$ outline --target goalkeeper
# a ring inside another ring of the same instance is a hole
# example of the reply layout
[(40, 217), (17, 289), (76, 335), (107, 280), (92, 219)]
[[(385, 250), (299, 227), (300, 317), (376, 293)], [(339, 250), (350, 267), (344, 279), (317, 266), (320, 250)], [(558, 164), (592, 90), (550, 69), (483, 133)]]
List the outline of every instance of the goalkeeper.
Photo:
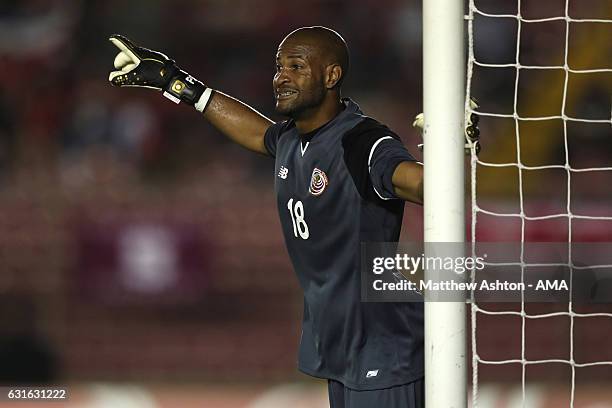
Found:
[[(365, 115), (353, 100), (341, 97), (341, 86), (349, 71), (349, 53), (344, 39), (333, 30), (318, 26), (297, 29), (285, 37), (278, 47), (273, 85), (276, 112), (289, 119), (275, 123), (242, 102), (207, 86), (182, 70), (165, 54), (136, 46), (123, 36), (115, 35), (109, 39), (120, 51), (114, 62), (116, 70), (110, 73), (109, 80), (115, 86), (145, 87), (159, 90), (173, 102), (191, 105), (222, 133), (238, 144), (252, 151), (275, 158), (275, 189), (279, 214), (287, 248), (296, 274), (304, 293), (304, 309), (298, 361), (299, 369), (307, 374), (327, 380), (331, 408), (403, 408), (424, 406), (423, 303), (360, 303), (360, 242), (398, 241), (405, 201), (423, 204), (423, 168), (404, 148), (398, 136), (386, 126)], [(477, 134), (475, 126), (470, 126), (472, 136)]]

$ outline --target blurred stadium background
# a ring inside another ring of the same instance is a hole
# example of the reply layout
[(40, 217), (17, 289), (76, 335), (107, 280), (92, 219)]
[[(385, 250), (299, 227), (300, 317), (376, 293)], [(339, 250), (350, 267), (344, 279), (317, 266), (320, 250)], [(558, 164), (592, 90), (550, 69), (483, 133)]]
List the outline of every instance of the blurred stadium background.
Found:
[[(2, 0), (0, 12), (0, 383), (8, 385), (36, 383), (69, 384), (73, 395), (66, 407), (211, 407), (224, 408), (327, 407), (325, 384), (299, 374), (295, 367), (302, 299), (283, 243), (273, 195), (273, 162), (233, 146), (188, 108), (176, 106), (153, 92), (112, 88), (106, 80), (116, 52), (106, 37), (119, 32), (144, 46), (164, 51), (206, 84), (238, 97), (270, 116), (273, 111), (271, 85), (276, 47), (285, 34), (298, 26), (320, 24), (335, 28), (347, 39), (353, 58), (345, 92), (367, 112), (396, 130), (417, 158), (419, 137), (409, 124), (421, 108), (421, 2), (400, 0), (209, 1), (131, 0)], [(566, 105), (570, 116), (610, 119), (611, 73), (571, 76)], [(575, 167), (612, 166), (611, 124), (570, 124), (570, 160)], [(570, 35), (570, 62), (577, 67), (612, 67), (611, 24), (584, 25)], [(530, 72), (522, 78), (519, 98), (523, 114), (560, 114), (563, 74)], [(534, 64), (562, 64), (565, 22), (529, 25), (522, 34), (521, 57)], [(560, 121), (527, 124), (521, 131), (521, 148), (527, 163), (565, 163)], [(571, 187), (575, 212), (611, 216), (612, 180), (609, 171), (577, 175)], [(525, 179), (526, 204), (532, 213), (560, 212), (565, 206), (565, 172), (541, 171)], [(487, 112), (512, 112), (514, 70), (475, 70), (473, 92)], [(500, 60), (514, 60), (517, 23), (483, 18), (475, 21), (477, 54)], [(546, 365), (529, 370), (527, 381), (541, 398), (535, 407), (567, 406), (571, 371), (565, 366)], [(568, 358), (569, 319), (551, 319), (529, 328), (529, 358)], [(612, 319), (576, 322), (575, 351), (582, 359), (612, 360)], [(520, 328), (508, 320), (492, 319), (479, 323), (478, 341), (481, 356), (515, 355), (520, 348)], [(517, 211), (517, 177), (509, 169), (479, 173), (478, 198), (492, 208)], [(482, 118), (483, 160), (494, 162), (516, 161), (513, 120)], [(598, 367), (578, 371), (576, 407), (612, 407), (612, 368)], [(491, 407), (514, 407), (521, 369), (490, 367), (480, 372), (481, 392), (488, 392)], [(479, 240), (516, 241), (517, 225), (482, 216), (478, 225)], [(529, 224), (527, 241), (567, 241), (567, 221), (552, 221)], [(570, 15), (612, 19), (611, 0), (572, 0)], [(612, 241), (611, 222), (587, 222), (574, 228), (574, 241)], [(522, 1), (524, 16), (562, 16), (565, 0)], [(403, 240), (422, 240), (421, 208), (407, 204)], [(481, 0), (483, 10), (516, 14), (515, 0)], [(609, 303), (585, 308), (610, 311)], [(543, 311), (556, 305), (533, 305)]]

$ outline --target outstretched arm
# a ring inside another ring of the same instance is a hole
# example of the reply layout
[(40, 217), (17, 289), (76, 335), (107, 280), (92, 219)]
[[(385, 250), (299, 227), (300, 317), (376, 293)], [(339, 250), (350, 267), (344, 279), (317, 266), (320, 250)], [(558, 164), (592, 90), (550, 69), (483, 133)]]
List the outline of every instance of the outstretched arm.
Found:
[(264, 136), (266, 131), (274, 122), (261, 114), (249, 106), (234, 98), (220, 92), (215, 91), (204, 113), (204, 117), (217, 129), (233, 141), (242, 146), (252, 151), (264, 154), (269, 154), (264, 145)]
[(174, 61), (162, 53), (137, 46), (125, 37), (118, 35), (113, 35), (109, 39), (120, 51), (114, 61), (114, 65), (117, 70), (110, 73), (109, 80), (113, 85), (123, 87), (142, 87), (162, 91), (164, 96), (176, 103), (182, 102), (195, 107), (215, 127), (233, 141), (250, 150), (264, 154), (268, 154), (267, 150), (264, 145), (264, 136), (267, 129), (273, 122), (249, 106), (238, 100), (220, 92), (214, 91), (184, 71), (178, 68)]

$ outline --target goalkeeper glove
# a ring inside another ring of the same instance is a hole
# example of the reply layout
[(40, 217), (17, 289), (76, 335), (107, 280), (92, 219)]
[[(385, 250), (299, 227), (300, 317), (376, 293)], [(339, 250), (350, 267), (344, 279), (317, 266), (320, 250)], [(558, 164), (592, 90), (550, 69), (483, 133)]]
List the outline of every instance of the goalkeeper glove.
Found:
[[(464, 146), (466, 154), (470, 154), (470, 150), (474, 148), (477, 155), (479, 153), (481, 148), (480, 141), (480, 131), (478, 127), (479, 117), (476, 113), (472, 112), (469, 116), (466, 123), (464, 134), (465, 140), (465, 144)], [(423, 113), (419, 113), (415, 118), (412, 126), (418, 128), (422, 133), (424, 126), (424, 117)], [(470, 107), (472, 110), (478, 108), (479, 106), (475, 98), (471, 97), (470, 100)], [(418, 147), (421, 151), (423, 148), (423, 144), (419, 144)]]
[(123, 87), (138, 87), (149, 88), (163, 91), (163, 95), (177, 104), (183, 102), (195, 107), (198, 111), (203, 112), (212, 96), (212, 89), (207, 87), (201, 82), (177, 67), (174, 61), (162, 53), (134, 45), (129, 39), (120, 35), (111, 35), (109, 39), (120, 51), (115, 58), (114, 65), (117, 70), (110, 72), (109, 79), (112, 85)]

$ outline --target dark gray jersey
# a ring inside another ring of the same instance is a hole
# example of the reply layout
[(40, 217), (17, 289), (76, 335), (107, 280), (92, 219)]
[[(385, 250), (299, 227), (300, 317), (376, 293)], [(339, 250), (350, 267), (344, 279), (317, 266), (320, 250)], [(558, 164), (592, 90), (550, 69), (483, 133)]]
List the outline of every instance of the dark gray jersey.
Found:
[(378, 389), (406, 383), (423, 376), (423, 303), (360, 303), (360, 246), (362, 242), (398, 241), (403, 213), (403, 201), (395, 199), (391, 182), (392, 172), (400, 162), (413, 159), (404, 149), (398, 137), (385, 126), (363, 115), (355, 103), (345, 98), (345, 109), (330, 122), (305, 137), (300, 135), (292, 121), (279, 122), (268, 129), (265, 139), (266, 148), (275, 159), (275, 188), (279, 213), (288, 251), (304, 294), (304, 313), (299, 355), (299, 368), (309, 375), (336, 380), (356, 390)]

